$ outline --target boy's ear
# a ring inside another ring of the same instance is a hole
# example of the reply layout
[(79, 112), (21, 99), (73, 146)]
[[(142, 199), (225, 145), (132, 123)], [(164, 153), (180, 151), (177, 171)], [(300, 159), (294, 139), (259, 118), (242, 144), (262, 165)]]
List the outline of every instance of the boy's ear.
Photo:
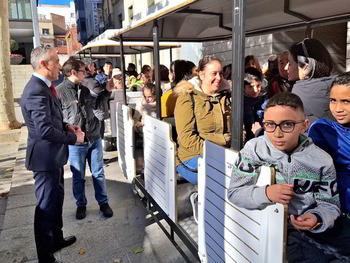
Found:
[(303, 128), (303, 133), (307, 132), (309, 126), (309, 122), (310, 123), (308, 119), (304, 119), (306, 120), (303, 122), (304, 127)]

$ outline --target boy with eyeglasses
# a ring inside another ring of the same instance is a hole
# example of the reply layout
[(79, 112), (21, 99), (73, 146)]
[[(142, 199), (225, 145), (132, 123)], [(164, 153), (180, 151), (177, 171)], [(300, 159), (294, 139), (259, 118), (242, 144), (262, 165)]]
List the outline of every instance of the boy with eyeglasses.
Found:
[[(262, 209), (273, 203), (287, 204), (290, 221), (288, 225), (287, 250), (288, 262), (326, 262), (333, 257), (340, 258), (349, 253), (348, 248), (350, 239), (350, 235), (342, 235), (343, 240), (337, 238), (342, 229), (334, 226), (336, 219), (340, 216), (339, 199), (336, 183), (336, 174), (332, 159), (327, 153), (313, 144), (311, 140), (302, 134), (308, 129), (308, 120), (305, 119), (302, 101), (297, 95), (290, 93), (280, 93), (271, 98), (265, 108), (263, 127), (266, 135), (250, 140), (240, 152), (234, 164), (228, 195), (229, 200), (236, 205), (249, 209)], [(261, 166), (273, 166), (276, 170), (276, 185), (256, 187)]]

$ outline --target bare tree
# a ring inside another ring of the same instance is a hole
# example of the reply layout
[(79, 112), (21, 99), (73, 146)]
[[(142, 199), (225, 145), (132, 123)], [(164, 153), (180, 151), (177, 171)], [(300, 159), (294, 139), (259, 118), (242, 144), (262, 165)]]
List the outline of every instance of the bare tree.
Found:
[(13, 129), (20, 128), (21, 124), (16, 120), (14, 106), (14, 99), (13, 94), (11, 73), (10, 60), (9, 53), (10, 55), (10, 44), (9, 29), (8, 6), (8, 0), (1, 0), (0, 3), (0, 130), (8, 130)]

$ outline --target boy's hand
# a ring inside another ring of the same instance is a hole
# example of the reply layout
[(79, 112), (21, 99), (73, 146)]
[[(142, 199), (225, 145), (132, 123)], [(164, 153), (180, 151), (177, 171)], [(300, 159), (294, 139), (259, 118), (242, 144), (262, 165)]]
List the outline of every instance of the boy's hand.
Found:
[(313, 228), (317, 222), (317, 218), (314, 214), (308, 213), (304, 214), (303, 214), (297, 217), (293, 216), (295, 215), (290, 215), (291, 223), (296, 229), (303, 230), (311, 230), (312, 226)]
[(85, 133), (83, 131), (79, 130), (80, 131), (77, 131), (73, 134), (75, 134), (77, 138), (76, 142), (81, 143), (85, 142), (84, 141), (84, 139)]
[(269, 185), (266, 192), (268, 199), (274, 202), (284, 204), (288, 204), (291, 199), (292, 199), (293, 191), (293, 185), (289, 184), (277, 184), (273, 185)]
[(77, 131), (81, 131), (80, 127), (76, 125), (68, 125), (67, 128), (68, 131), (72, 133), (75, 133)]

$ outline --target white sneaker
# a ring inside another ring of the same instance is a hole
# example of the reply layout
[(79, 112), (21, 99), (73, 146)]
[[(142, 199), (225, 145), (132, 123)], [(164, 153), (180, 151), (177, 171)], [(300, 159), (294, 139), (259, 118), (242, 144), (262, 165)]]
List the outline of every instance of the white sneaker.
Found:
[(195, 192), (190, 195), (190, 201), (192, 206), (193, 214), (194, 219), (197, 224), (198, 224), (198, 192)]

